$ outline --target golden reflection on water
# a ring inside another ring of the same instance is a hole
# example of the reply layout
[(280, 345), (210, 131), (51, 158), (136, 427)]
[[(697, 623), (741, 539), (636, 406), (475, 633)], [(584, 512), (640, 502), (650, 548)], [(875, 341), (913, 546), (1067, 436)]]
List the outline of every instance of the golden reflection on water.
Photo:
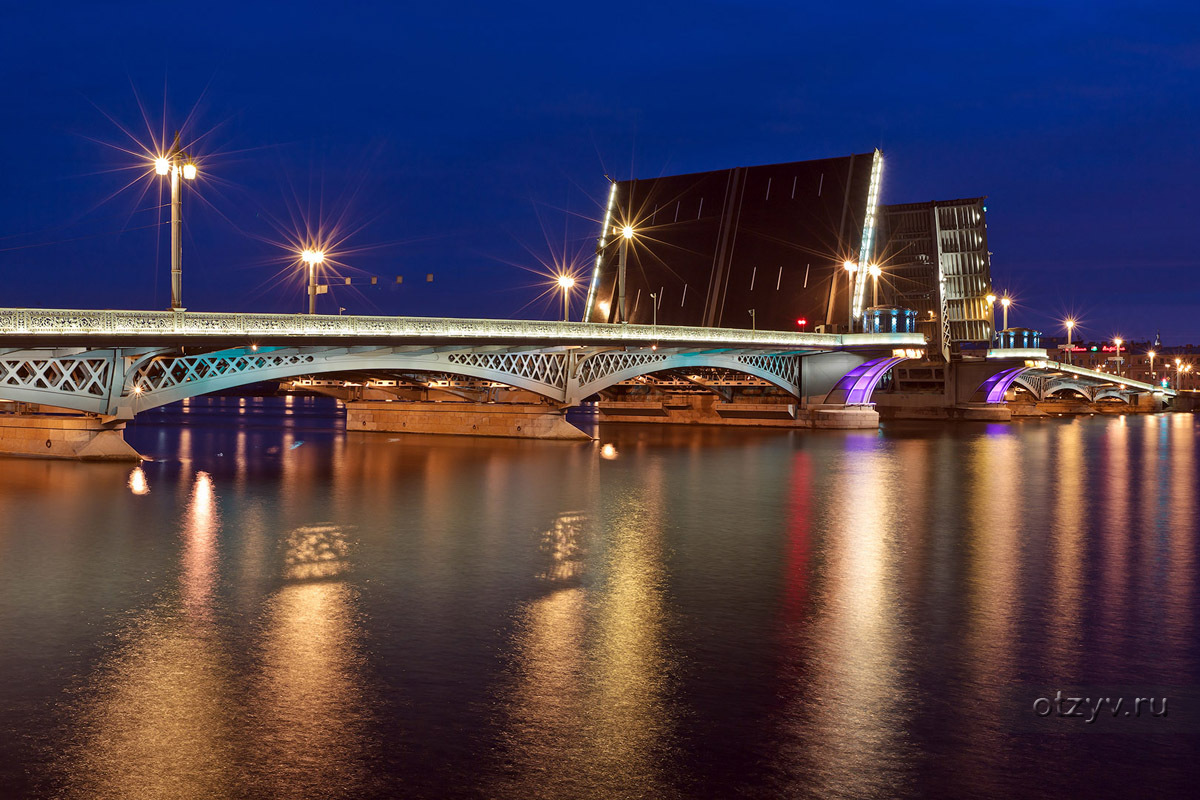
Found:
[[(579, 512), (562, 513), (543, 536), (541, 577), (548, 593), (525, 607), (514, 643), (514, 683), (502, 701), (510, 721), (505, 736), (510, 796), (573, 796), (584, 787), (603, 787), (604, 796), (655, 796), (663, 793), (663, 758), (673, 732), (673, 714), (666, 700), (668, 661), (663, 642), (666, 613), (662, 538), (665, 519), (660, 499), (662, 474), (648, 478), (643, 486), (619, 493), (614, 515), (596, 522), (594, 548), (587, 545), (588, 520)], [(586, 571), (594, 574), (587, 588), (575, 585)]]
[(853, 456), (830, 480), (836, 516), (828, 519), (825, 571), (813, 595), (815, 614), (807, 641), (811, 667), (807, 682), (791, 697), (789, 749), (798, 748), (797, 758), (788, 760), (791, 781), (818, 796), (880, 797), (896, 792), (904, 778), (902, 766), (910, 756), (904, 734), (909, 696), (903, 684), (902, 629), (897, 565), (901, 546), (894, 521), (902, 511), (905, 496), (911, 489), (901, 466), (865, 440), (855, 445)]
[(349, 547), (343, 529), (333, 525), (312, 525), (295, 529), (284, 539), (286, 584), (267, 601), (262, 638), (262, 657), (251, 706), (260, 710), (253, 729), (251, 784), (257, 797), (355, 797), (366, 791), (370, 783), (367, 727), (372, 717), (363, 693), (362, 631), (357, 615), (355, 590), (340, 576), (347, 572)]
[(131, 471), (127, 482), (132, 494), (137, 495), (144, 495), (148, 494), (150, 490), (145, 473), (140, 465)]
[(1068, 683), (1079, 681), (1077, 665), (1083, 634), (1083, 596), (1087, 530), (1092, 522), (1089, 504), (1084, 501), (1090, 493), (1082, 427), (1077, 421), (1058, 428), (1056, 440), (1056, 472), (1050, 477), (1054, 488), (1054, 502), (1050, 512), (1053, 522), (1049, 525), (1052, 569), (1049, 581), (1052, 635), (1048, 636), (1046, 660), (1052, 678)]
[(227, 701), (231, 691), (230, 665), (216, 638), (211, 611), (217, 554), (215, 544), (219, 526), (210, 476), (197, 472), (192, 492), (183, 516), (179, 604), (164, 599), (131, 625), (122, 644), (93, 681), (94, 690), (80, 705), (73, 721), (74, 742), (63, 752), (59, 764), (65, 796), (93, 798), (159, 798), (223, 796), (232, 790), (229, 766), (237, 756), (231, 735), (236, 713)]
[(1160, 567), (1165, 573), (1162, 577), (1164, 601), (1164, 631), (1171, 655), (1166, 666), (1172, 670), (1172, 680), (1188, 674), (1190, 664), (1187, 655), (1194, 645), (1196, 634), (1196, 621), (1193, 615), (1192, 594), (1195, 584), (1196, 539), (1197, 535), (1196, 494), (1200, 489), (1200, 476), (1197, 472), (1196, 455), (1197, 431), (1192, 413), (1167, 417), (1165, 435), (1170, 464), (1166, 485), (1167, 499), (1164, 510), (1167, 519), (1165, 552), (1154, 563), (1151, 572), (1157, 577)]

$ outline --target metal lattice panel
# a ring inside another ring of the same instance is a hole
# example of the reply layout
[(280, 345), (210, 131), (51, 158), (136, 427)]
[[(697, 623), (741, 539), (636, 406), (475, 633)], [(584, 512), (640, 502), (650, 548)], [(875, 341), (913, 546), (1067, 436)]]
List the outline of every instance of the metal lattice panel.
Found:
[(0, 385), (23, 389), (40, 390), (101, 397), (105, 395), (110, 373), (110, 361), (105, 358), (47, 358), (43, 359), (0, 359)]
[(1048, 386), (1051, 382), (1050, 378), (1044, 376), (1032, 375), (1026, 373), (1017, 377), (1014, 383), (1019, 384), (1028, 390), (1036, 399), (1040, 400), (1045, 398)]
[(264, 354), (236, 356), (204, 355), (172, 358), (168, 357), (156, 358), (139, 367), (131, 381), (132, 387), (144, 394), (167, 389), (186, 384), (250, 373), (277, 367), (298, 367), (315, 362), (313, 355), (280, 355)]
[(613, 374), (634, 367), (639, 367), (651, 364), (660, 363), (666, 361), (666, 356), (656, 353), (632, 353), (620, 351), (596, 353), (582, 361), (578, 368), (578, 382), (581, 386), (588, 385), (605, 378)]
[(565, 389), (567, 380), (567, 357), (565, 353), (498, 353), (453, 353), (448, 356), (449, 363), (495, 371), (499, 373), (511, 375), (559, 389)]
[(741, 355), (737, 357), (738, 362), (751, 366), (776, 376), (791, 386), (798, 386), (800, 378), (800, 357), (788, 355)]

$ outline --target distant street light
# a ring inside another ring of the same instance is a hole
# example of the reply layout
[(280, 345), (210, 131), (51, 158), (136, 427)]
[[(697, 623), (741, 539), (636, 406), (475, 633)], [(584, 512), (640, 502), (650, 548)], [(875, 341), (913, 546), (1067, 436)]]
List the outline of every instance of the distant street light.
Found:
[(301, 254), (301, 260), (308, 265), (308, 290), (309, 300), (308, 315), (314, 315), (315, 311), (317, 290), (316, 277), (316, 268), (320, 265), (324, 263), (325, 255), (323, 251), (314, 249), (305, 249)]
[(563, 322), (569, 321), (569, 300), (570, 292), (576, 282), (574, 277), (564, 274), (558, 276), (557, 281), (558, 286), (562, 289), (563, 299)]
[(845, 260), (843, 266), (847, 274), (848, 319), (847, 332), (852, 334), (854, 329), (853, 310), (854, 279), (859, 266), (853, 261)]
[(155, 159), (154, 164), (156, 174), (160, 176), (170, 176), (171, 184), (171, 309), (178, 311), (183, 311), (181, 291), (182, 255), (182, 203), (180, 179), (195, 180), (197, 176), (197, 167), (180, 147), (179, 134), (176, 133), (172, 146), (166, 154)]
[(1072, 341), (1073, 329), (1076, 323), (1074, 319), (1070, 318), (1064, 321), (1067, 331), (1067, 345), (1068, 363), (1073, 363), (1073, 355), (1072, 351), (1073, 339)]
[(626, 308), (626, 285), (628, 250), (630, 242), (634, 236), (636, 230), (630, 225), (625, 225), (621, 230), (621, 245), (619, 257), (618, 284), (619, 282), (618, 312), (621, 323), (627, 323)]
[(994, 318), (994, 306), (998, 296), (990, 292), (986, 297), (986, 302), (988, 303), (989, 311), (989, 319), (993, 337), (994, 339), (996, 332)]
[(1123, 340), (1117, 336), (1114, 340), (1116, 348), (1116, 356), (1117, 374), (1119, 378), (1122, 374), (1121, 347)]
[(1005, 296), (1000, 299), (1003, 311), (1003, 330), (1008, 330), (1008, 310), (1011, 304), (1011, 298)]
[(873, 282), (873, 306), (878, 306), (879, 304), (878, 284), (881, 273), (881, 268), (875, 264), (870, 264), (868, 270)]
[(1154, 359), (1156, 354), (1154, 350), (1149, 350), (1148, 353), (1150, 374), (1151, 382), (1153, 382), (1155, 376), (1154, 369)]

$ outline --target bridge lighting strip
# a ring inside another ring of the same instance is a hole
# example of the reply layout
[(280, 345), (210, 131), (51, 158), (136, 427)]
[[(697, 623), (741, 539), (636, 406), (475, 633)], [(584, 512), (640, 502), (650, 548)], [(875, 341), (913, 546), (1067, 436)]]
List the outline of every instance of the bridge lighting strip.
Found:
[(604, 222), (599, 241), (593, 274), (585, 304), (584, 322), (591, 316), (591, 312), (600, 273), (601, 262), (606, 244), (617, 185), (616, 181), (612, 181)]
[(877, 148), (874, 152), (859, 256), (859, 267), (856, 277), (854, 296), (854, 319), (858, 319), (862, 313), (866, 286), (865, 271), (872, 256), (873, 243), (876, 225), (876, 213), (880, 191), (883, 158), (881, 153)]
[(258, 339), (277, 337), (360, 337), (379, 344), (389, 339), (412, 338), (483, 343), (500, 339), (541, 341), (552, 347), (573, 344), (625, 342), (639, 346), (653, 344), (710, 344), (716, 347), (760, 347), (838, 349), (844, 347), (925, 347), (923, 333), (830, 334), (634, 324), (375, 316), (254, 314), (152, 311), (0, 309), (0, 336), (20, 337), (34, 347), (38, 336), (81, 336), (86, 338), (138, 337), (186, 341), (188, 337)]

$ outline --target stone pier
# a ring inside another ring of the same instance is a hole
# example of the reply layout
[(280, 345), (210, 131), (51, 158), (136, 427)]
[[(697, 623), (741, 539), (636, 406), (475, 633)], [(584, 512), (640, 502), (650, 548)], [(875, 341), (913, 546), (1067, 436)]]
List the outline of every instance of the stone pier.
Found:
[[(773, 402), (749, 402), (725, 401), (713, 394), (668, 394), (655, 399), (621, 400), (603, 400), (598, 404), (601, 422), (627, 422), (758, 427), (835, 429), (879, 428), (879, 416), (872, 406), (850, 406), (830, 404), (801, 404), (791, 397)], [(768, 400), (767, 395), (755, 399)]]
[(593, 438), (565, 420), (565, 410), (546, 404), (523, 404), (451, 402), (350, 401), (345, 403), (347, 412), (346, 430), (403, 433), (482, 436), (558, 440), (589, 441)]
[(0, 455), (91, 461), (140, 461), (143, 457), (123, 439), (124, 422), (105, 422), (99, 418), (72, 414), (16, 413), (0, 415)]

